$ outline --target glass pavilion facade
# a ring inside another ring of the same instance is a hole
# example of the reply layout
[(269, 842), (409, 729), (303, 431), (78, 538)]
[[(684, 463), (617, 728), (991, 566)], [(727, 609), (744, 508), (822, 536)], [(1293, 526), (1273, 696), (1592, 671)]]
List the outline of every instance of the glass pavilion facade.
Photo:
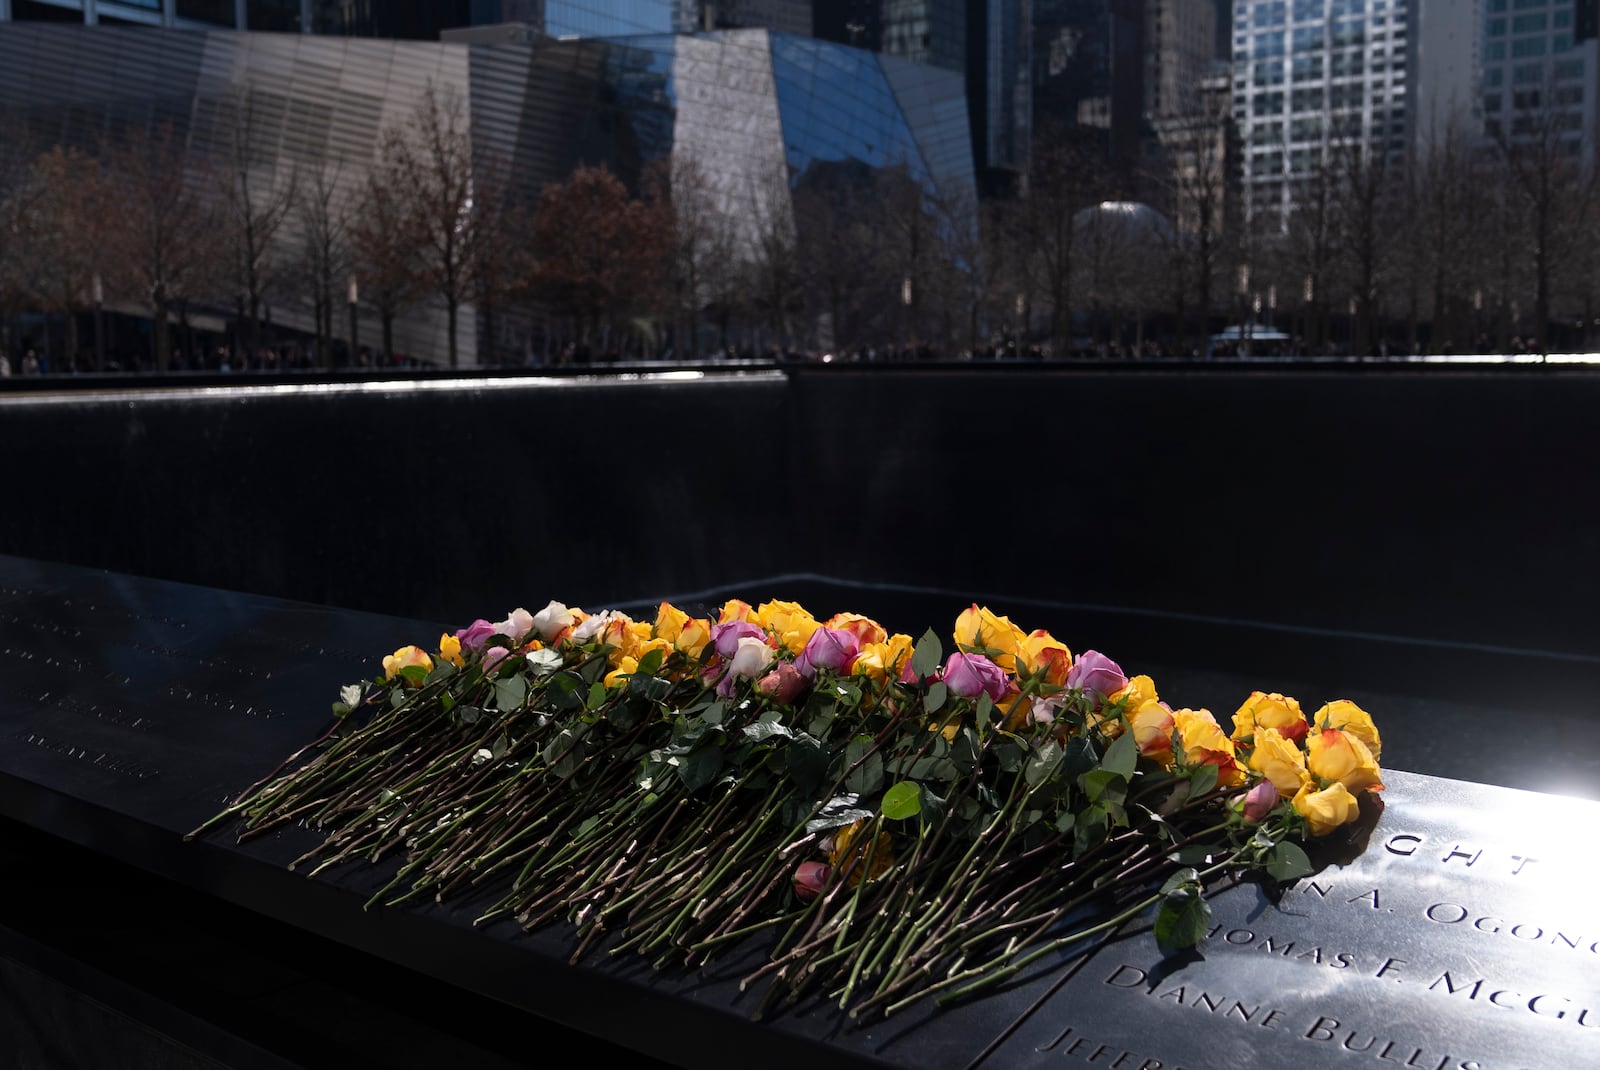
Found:
[[(90, 151), (116, 125), (171, 123), (194, 155), (224, 153), (230, 101), (247, 91), (258, 124), (261, 162), (284, 184), (295, 171), (336, 162), (340, 195), (353, 199), (384, 128), (407, 122), (430, 83), (465, 101), (476, 150), (510, 161), (514, 178), (529, 195), (582, 164), (605, 164), (630, 184), (653, 162), (670, 157), (675, 171), (688, 159), (708, 178), (716, 209), (745, 226), (747, 242), (761, 225), (793, 226), (792, 191), (817, 169), (903, 167), (928, 193), (949, 203), (975, 197), (974, 169), (962, 75), (837, 44), (762, 30), (562, 40), (536, 35), (494, 43), (468, 44), (295, 34), (19, 23), (0, 25), (0, 111), (23, 123), (30, 145), (72, 144)], [(396, 325), (397, 348), (416, 355), (446, 352), (444, 312), (413, 313)], [(476, 316), (464, 315), (457, 329), (462, 354), (478, 352)], [(277, 322), (306, 329), (301, 323), (285, 308)]]

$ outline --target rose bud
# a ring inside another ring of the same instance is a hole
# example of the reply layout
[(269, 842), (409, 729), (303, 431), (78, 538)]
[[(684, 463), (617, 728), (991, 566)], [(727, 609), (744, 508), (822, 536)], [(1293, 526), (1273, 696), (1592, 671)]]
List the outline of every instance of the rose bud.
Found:
[(810, 861), (798, 864), (793, 877), (793, 886), (797, 897), (803, 901), (810, 901), (824, 891), (832, 876), (832, 867), (826, 863)]
[(1246, 820), (1252, 823), (1258, 823), (1267, 817), (1279, 802), (1279, 791), (1270, 779), (1263, 779), (1248, 791), (1243, 798), (1243, 813)]
[(790, 662), (783, 662), (756, 682), (756, 690), (767, 695), (780, 705), (791, 705), (807, 686), (806, 678)]

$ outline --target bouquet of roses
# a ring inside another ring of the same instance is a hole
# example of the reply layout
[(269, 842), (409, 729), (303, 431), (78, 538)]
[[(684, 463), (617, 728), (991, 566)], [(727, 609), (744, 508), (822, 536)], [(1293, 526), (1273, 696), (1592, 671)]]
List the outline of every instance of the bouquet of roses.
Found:
[(971, 996), (1152, 909), (1163, 949), (1193, 947), (1208, 931), (1207, 887), (1243, 875), (1282, 883), (1312, 872), (1302, 844), (1351, 824), (1381, 785), (1379, 734), (1368, 714), (1347, 700), (1329, 702), (1308, 718), (1291, 696), (1253, 692), (1224, 729), (1208, 710), (1170, 707), (1148, 676), (1131, 676), (1094, 649), (1077, 654), (1044, 630), (1027, 631), (976, 603), (957, 616), (949, 653), (932, 629), (915, 641), (855, 612), (820, 620), (796, 603), (731, 601), (701, 618), (664, 602), (653, 621), (550, 604), (441, 635), (436, 654), (409, 645), (383, 659), (383, 675), (342, 688), (331, 728), (198, 830), (238, 818), (243, 839), (300, 820), (324, 836), (295, 867), (399, 860), (397, 871), (373, 904), (488, 891), (480, 921), (509, 917), (528, 929), (564, 920), (576, 930), (575, 962), (593, 949), (646, 955), (659, 967), (697, 967), (757, 937), (768, 952), (743, 983), (765, 985), (761, 1010), (821, 994), (855, 1016), (887, 1016), (930, 996), (940, 1003)]

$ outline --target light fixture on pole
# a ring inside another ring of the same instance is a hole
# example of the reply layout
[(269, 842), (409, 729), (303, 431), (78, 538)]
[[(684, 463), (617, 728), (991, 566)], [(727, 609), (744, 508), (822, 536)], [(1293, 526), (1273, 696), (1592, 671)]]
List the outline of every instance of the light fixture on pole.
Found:
[(95, 368), (96, 372), (104, 370), (103, 301), (103, 289), (101, 277), (97, 271), (92, 277), (92, 296), (94, 304), (94, 328)]
[(348, 279), (348, 304), (350, 331), (350, 363), (353, 367), (358, 364), (359, 343), (358, 330), (358, 285), (356, 275), (351, 273)]

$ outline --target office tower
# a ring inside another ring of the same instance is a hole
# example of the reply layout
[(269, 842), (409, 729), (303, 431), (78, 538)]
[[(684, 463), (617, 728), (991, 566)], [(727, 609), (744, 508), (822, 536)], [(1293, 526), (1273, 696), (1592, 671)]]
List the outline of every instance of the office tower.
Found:
[(1575, 157), (1587, 166), (1595, 161), (1597, 91), (1600, 87), (1600, 44), (1594, 37), (1595, 0), (1483, 0), (1482, 99), (1483, 131), (1490, 141), (1510, 145), (1548, 138), (1559, 154)]
[(1470, 106), (1475, 86), (1475, 0), (1237, 0), (1233, 20), (1233, 106), (1244, 153), (1241, 170), (1246, 218), (1273, 212), (1286, 221), (1293, 208), (1295, 188), (1323, 166), (1329, 152), (1357, 146), (1397, 163), (1434, 131), (1441, 117)]

